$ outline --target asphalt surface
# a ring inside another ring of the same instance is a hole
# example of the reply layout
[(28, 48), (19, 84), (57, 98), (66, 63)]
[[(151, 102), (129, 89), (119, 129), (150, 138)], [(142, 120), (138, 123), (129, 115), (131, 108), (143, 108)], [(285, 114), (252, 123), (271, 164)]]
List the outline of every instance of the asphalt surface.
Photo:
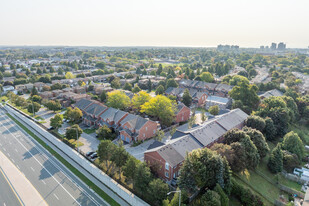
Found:
[(19, 201), (15, 193), (14, 194), (14, 190), (11, 186), (7, 179), (2, 172), (1, 170), (0, 172), (0, 205), (7, 206), (13, 205), (16, 206), (22, 205)]
[[(36, 189), (48, 205), (62, 206), (63, 205), (94, 205), (107, 205), (107, 203), (99, 197), (74, 175), (63, 165), (40, 145), (33, 140), (30, 136), (17, 125), (0, 109), (0, 149), (25, 176)], [(9, 197), (13, 200), (14, 196), (10, 195)]]

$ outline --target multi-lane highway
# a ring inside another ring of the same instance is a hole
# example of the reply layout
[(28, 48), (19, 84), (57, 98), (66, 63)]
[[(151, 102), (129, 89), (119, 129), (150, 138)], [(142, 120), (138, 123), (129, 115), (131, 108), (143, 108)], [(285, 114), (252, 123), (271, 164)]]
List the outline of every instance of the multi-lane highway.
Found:
[(12, 205), (19, 206), (23, 204), (19, 199), (19, 198), (15, 192), (9, 181), (1, 169), (0, 170), (0, 205), (7, 206)]
[[(39, 193), (48, 205), (53, 205), (57, 206), (66, 205), (108, 205), (103, 199), (99, 197), (65, 167), (55, 158), (36, 142), (12, 120), (0, 108), (0, 151), (20, 170)], [(11, 201), (15, 201), (16, 196), (10, 193)]]

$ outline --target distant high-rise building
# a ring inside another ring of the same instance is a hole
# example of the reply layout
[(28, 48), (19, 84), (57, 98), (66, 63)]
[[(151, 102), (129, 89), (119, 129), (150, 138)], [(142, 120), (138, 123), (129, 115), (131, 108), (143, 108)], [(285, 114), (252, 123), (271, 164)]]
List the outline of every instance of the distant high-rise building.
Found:
[(281, 41), (278, 45), (278, 50), (285, 50), (286, 48), (286, 44), (285, 44), (282, 42)]
[(272, 43), (270, 48), (273, 50), (276, 50), (277, 48), (277, 44), (276, 43)]
[(221, 45), (221, 44), (217, 46), (217, 50), (231, 50), (229, 49), (238, 50), (239, 48), (239, 46), (237, 45)]

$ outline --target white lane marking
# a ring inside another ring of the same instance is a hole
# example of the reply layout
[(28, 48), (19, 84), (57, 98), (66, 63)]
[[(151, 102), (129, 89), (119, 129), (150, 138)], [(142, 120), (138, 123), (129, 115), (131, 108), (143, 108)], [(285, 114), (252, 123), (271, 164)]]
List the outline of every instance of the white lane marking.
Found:
[(7, 151), (5, 150), (7, 149), (3, 148), (4, 151)]
[[(71, 178), (73, 177), (69, 177), (63, 169), (54, 162), (51, 158), (47, 156), (48, 151), (43, 151), (41, 148), (42, 146), (38, 144), (35, 144), (31, 141), (25, 140), (24, 141), (23, 136), (29, 137), (28, 138), (32, 139), (32, 138), (29, 134), (24, 132), (22, 128), (14, 122), (8, 117), (6, 117), (5, 122), (13, 125), (18, 127), (22, 133), (20, 140), (25, 142), (36, 149), (41, 153), (42, 157), (44, 157), (46, 162), (48, 161), (55, 167), (69, 180), (83, 193), (89, 198), (97, 205), (99, 206), (100, 204), (97, 200), (84, 189), (83, 189), (81, 185), (80, 185)], [(79, 178), (74, 175), (69, 169), (68, 172), (69, 173), (70, 173), (77, 178), (80, 182), (80, 184), (82, 184), (86, 187), (88, 187), (83, 181), (79, 180)], [(104, 199), (100, 198), (104, 203), (108, 205), (108, 204)], [(11, 121), (13, 123), (11, 123), (7, 121)], [(34, 132), (38, 133), (37, 131)], [(96, 195), (95, 192), (94, 195)], [(91, 189), (90, 190), (93, 192)]]
[(12, 144), (9, 140), (9, 144), (11, 145)]
[(10, 132), (6, 126), (1, 123), (3, 127), (5, 127), (9, 132), (19, 143), (31, 156), (32, 157), (37, 161), (42, 168), (46, 170), (49, 174), (58, 184), (62, 189), (66, 191), (71, 198), (79, 205), (82, 205), (70, 194), (72, 193), (68, 192), (68, 189), (67, 191), (61, 183), (60, 185), (60, 182), (49, 172), (50, 171), (46, 169), (38, 160), (23, 144), (16, 138), (14, 134)]
[(14, 159), (11, 159), (12, 162), (15, 163)]
[(5, 202), (4, 204), (3, 202), (3, 206), (6, 206)]
[(58, 200), (60, 199), (55, 195), (57, 194), (53, 194), (56, 198)]
[(20, 171), (20, 168), (17, 164), (16, 166)]
[(15, 147), (15, 150), (18, 154), (18, 151)]
[(30, 167), (33, 172), (36, 171), (31, 167)]
[(7, 154), (10, 158), (10, 154), (8, 153)]
[(2, 146), (1, 142), (0, 145), (1, 146)]
[(46, 186), (46, 183), (43, 179), (42, 181)]

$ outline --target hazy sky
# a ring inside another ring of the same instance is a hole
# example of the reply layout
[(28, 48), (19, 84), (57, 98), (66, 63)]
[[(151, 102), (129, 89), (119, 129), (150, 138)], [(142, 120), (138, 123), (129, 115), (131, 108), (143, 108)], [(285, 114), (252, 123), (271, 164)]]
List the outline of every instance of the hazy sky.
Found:
[(285, 42), (289, 48), (294, 47), (309, 47), (309, 0), (185, 0), (60, 0), (0, 0), (0, 45), (74, 45), (107, 46), (215, 46), (219, 44), (237, 44), (243, 47), (257, 47), (261, 45), (268, 45), (272, 42)]

